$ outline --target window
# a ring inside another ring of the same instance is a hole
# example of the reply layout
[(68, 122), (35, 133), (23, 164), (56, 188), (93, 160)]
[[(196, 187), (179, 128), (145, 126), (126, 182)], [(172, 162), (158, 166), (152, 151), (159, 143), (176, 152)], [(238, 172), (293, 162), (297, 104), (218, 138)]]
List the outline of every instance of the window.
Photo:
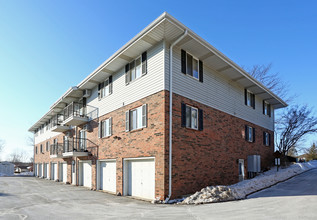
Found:
[(265, 115), (269, 115), (267, 116), (271, 117), (271, 105), (265, 101), (263, 99), (263, 114)]
[(266, 132), (263, 132), (263, 144), (266, 146), (270, 146), (270, 141), (271, 143), (270, 139), (270, 135), (271, 137), (270, 133)]
[(181, 107), (182, 115), (182, 127), (185, 127), (197, 130), (203, 130), (203, 110), (198, 108), (187, 105), (183, 103), (182, 103)]
[(196, 129), (197, 131), (198, 127), (198, 109), (193, 107), (187, 106), (186, 107), (186, 127), (194, 129)]
[(254, 110), (255, 108), (255, 95), (253, 93), (246, 89), (244, 89), (244, 99), (245, 105), (252, 107)]
[(249, 90), (245, 89), (245, 105), (252, 107), (253, 107), (254, 110), (255, 108), (255, 95), (251, 92)]
[(49, 149), (49, 142), (50, 141), (46, 142), (46, 150), (48, 153)]
[(99, 138), (106, 137), (108, 137), (112, 135), (112, 119), (111, 117), (107, 119), (103, 121), (102, 120), (99, 124), (99, 128), (98, 126), (99, 129), (98, 132)]
[(98, 85), (98, 96), (99, 100), (104, 97), (108, 96), (108, 95), (112, 94), (112, 76), (111, 76), (103, 82)]
[(82, 151), (86, 150), (87, 149), (86, 146), (87, 148), (86, 137), (86, 131), (84, 130), (80, 130), (79, 135), (79, 150)]
[(43, 153), (43, 147), (41, 143), (40, 148), (40, 152)]
[(37, 145), (35, 148), (35, 153), (37, 154), (38, 153), (37, 149)]
[(245, 128), (245, 139), (249, 142), (255, 142), (255, 128), (246, 125)]
[(201, 82), (203, 82), (203, 62), (199, 60), (190, 54), (183, 50), (181, 50), (181, 69), (182, 73), (186, 74), (193, 77), (193, 78), (197, 79)]
[(126, 131), (129, 131), (138, 129), (142, 128), (147, 127), (147, 104), (145, 104), (139, 107), (126, 112)]
[(139, 78), (147, 73), (147, 52), (143, 52), (141, 56), (138, 57), (134, 60), (125, 66), (125, 76), (126, 84), (128, 84), (138, 78)]

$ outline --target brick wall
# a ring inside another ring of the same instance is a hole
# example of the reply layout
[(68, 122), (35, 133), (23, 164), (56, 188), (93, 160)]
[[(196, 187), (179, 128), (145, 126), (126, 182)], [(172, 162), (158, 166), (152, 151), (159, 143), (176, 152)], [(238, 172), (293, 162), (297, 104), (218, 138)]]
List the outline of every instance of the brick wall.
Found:
[[(164, 176), (165, 156), (164, 152), (166, 147), (165, 142), (165, 113), (164, 115), (165, 107), (164, 99), (165, 97), (165, 91), (162, 91), (147, 97), (102, 116), (90, 122), (89, 123), (92, 130), (87, 133), (87, 138), (91, 141), (92, 145), (98, 146), (98, 149), (90, 156), (86, 159), (92, 160), (93, 173), (92, 184), (92, 188), (96, 189), (96, 160), (109, 159), (116, 159), (117, 177), (116, 184), (117, 192), (123, 193), (123, 162), (124, 158), (151, 157), (155, 157), (155, 197), (159, 196), (164, 197)], [(148, 120), (147, 127), (141, 129), (128, 132), (125, 131), (125, 112), (143, 105), (143, 104), (147, 104), (147, 116)], [(98, 138), (98, 122), (104, 120), (112, 116), (112, 134), (110, 137)]]
[[(173, 197), (179, 196), (195, 192), (209, 185), (224, 184), (232, 184), (239, 181), (238, 168), (238, 159), (244, 159), (245, 169), (245, 173), (247, 170), (247, 156), (255, 154), (261, 155), (261, 165), (262, 169), (270, 165), (273, 161), (274, 144), (273, 137), (273, 132), (236, 117), (188, 99), (174, 93), (173, 98)], [(181, 127), (181, 102), (198, 108), (203, 109), (203, 131), (200, 131), (187, 128)], [(255, 143), (250, 143), (245, 140), (245, 124), (255, 128)], [(263, 131), (268, 131), (271, 135), (271, 146), (263, 146)]]
[[(225, 184), (230, 184), (238, 182), (238, 159), (245, 159), (245, 172), (247, 171), (247, 155), (260, 154), (262, 169), (270, 165), (273, 158), (273, 132), (233, 116), (178, 95), (174, 93), (173, 98), (173, 189), (172, 198), (195, 192), (208, 185)], [(92, 188), (96, 190), (96, 161), (103, 159), (116, 159), (117, 174), (116, 183), (116, 191), (123, 194), (123, 168), (124, 158), (155, 157), (155, 197), (167, 198), (168, 192), (168, 174), (169, 162), (168, 158), (169, 146), (168, 136), (169, 130), (169, 91), (162, 91), (120, 108), (89, 122), (91, 129), (87, 133), (89, 156), (79, 158), (83, 160), (92, 160)], [(200, 131), (181, 127), (181, 102), (204, 110), (204, 130)], [(125, 131), (125, 112), (148, 103), (148, 123), (146, 128), (128, 132)], [(68, 162), (68, 182), (72, 183), (71, 170), (71, 161), (76, 158), (58, 159), (51, 159), (45, 148), (46, 141), (38, 144), (38, 152), (35, 156), (35, 163), (52, 162)], [(98, 124), (100, 120), (104, 120), (112, 116), (112, 136), (98, 139)], [(247, 142), (244, 137), (245, 124), (254, 127), (256, 132), (255, 144)], [(263, 130), (271, 133), (271, 146), (263, 146)], [(58, 138), (58, 142), (62, 144), (64, 133), (49, 140), (51, 145), (54, 138)], [(44, 155), (40, 153), (40, 144), (43, 144)], [(78, 164), (79, 160), (77, 157), (76, 161), (77, 167), (77, 185), (78, 183)], [(77, 133), (83, 128), (79, 126)]]

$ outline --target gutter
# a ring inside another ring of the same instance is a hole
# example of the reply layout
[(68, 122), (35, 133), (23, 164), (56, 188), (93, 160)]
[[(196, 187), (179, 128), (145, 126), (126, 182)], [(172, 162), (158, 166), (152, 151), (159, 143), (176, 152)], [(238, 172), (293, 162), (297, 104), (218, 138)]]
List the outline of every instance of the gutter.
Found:
[(173, 63), (173, 47), (181, 40), (188, 35), (188, 31), (186, 28), (185, 31), (183, 35), (181, 36), (175, 41), (170, 45), (170, 49), (169, 60), (170, 61), (169, 66), (169, 90), (170, 88), (169, 95), (169, 192), (168, 196), (165, 201), (165, 203), (169, 201), (171, 197), (172, 193), (172, 115), (173, 87), (172, 81)]

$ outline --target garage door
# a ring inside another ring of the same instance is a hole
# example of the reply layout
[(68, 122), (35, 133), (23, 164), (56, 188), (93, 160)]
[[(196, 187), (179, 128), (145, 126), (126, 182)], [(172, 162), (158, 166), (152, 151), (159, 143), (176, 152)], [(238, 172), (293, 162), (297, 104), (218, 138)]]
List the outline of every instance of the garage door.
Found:
[(52, 163), (51, 175), (51, 179), (53, 180), (57, 180), (58, 178), (57, 167), (57, 163)]
[(128, 165), (128, 195), (144, 198), (149, 199), (154, 199), (155, 193), (155, 164), (154, 159), (145, 159), (143, 160), (133, 160), (127, 161)]
[(81, 185), (85, 186), (86, 187), (91, 187), (91, 175), (92, 177), (91, 168), (91, 162), (81, 162), (80, 165), (81, 163), (80, 167), (81, 171)]
[(116, 162), (114, 161), (109, 162), (103, 161), (101, 162), (100, 163), (100, 189), (112, 192), (116, 192)]
[(67, 181), (67, 163), (61, 163), (60, 168), (60, 181), (66, 183)]

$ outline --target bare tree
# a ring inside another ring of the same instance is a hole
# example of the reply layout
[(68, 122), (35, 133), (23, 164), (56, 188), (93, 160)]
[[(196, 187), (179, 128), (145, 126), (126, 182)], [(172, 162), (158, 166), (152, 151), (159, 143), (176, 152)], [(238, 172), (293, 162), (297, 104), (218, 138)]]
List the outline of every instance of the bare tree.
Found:
[(24, 162), (28, 161), (28, 158), (26, 154), (24, 154), (26, 153), (22, 151), (18, 152), (17, 151), (15, 152), (11, 154), (10, 153), (9, 160), (11, 162)]
[(309, 160), (317, 160), (317, 147), (315, 143), (313, 143), (310, 148), (306, 149), (305, 154), (306, 159)]
[(1, 139), (0, 140), (0, 154), (3, 150), (5, 145), (5, 141)]
[(277, 129), (276, 136), (276, 146), (279, 151), (284, 155), (288, 153), (290, 149), (296, 148), (296, 146), (299, 142), (303, 140), (306, 135), (314, 133), (317, 133), (317, 118), (312, 115), (312, 110), (305, 106), (300, 107), (298, 106), (294, 106), (283, 112), (277, 122), (276, 131)]
[(280, 78), (279, 73), (272, 73), (271, 68), (272, 68), (272, 64), (271, 63), (267, 65), (255, 65), (250, 68), (246, 68), (245, 70), (252, 76), (274, 93), (287, 102), (289, 102), (295, 97), (290, 97), (289, 94), (289, 86)]
[(28, 146), (34, 146), (34, 138), (30, 136), (28, 136), (26, 140)]

